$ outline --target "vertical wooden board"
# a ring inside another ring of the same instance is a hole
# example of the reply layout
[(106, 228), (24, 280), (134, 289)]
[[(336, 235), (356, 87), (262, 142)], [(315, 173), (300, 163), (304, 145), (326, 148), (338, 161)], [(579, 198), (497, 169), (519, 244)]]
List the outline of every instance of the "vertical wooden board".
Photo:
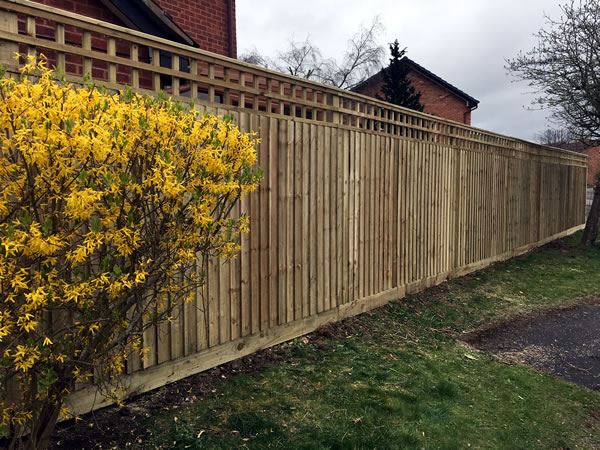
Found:
[(425, 153), (421, 142), (416, 142), (417, 154), (417, 177), (414, 181), (415, 185), (415, 213), (416, 239), (414, 263), (416, 266), (416, 272), (414, 278), (415, 281), (423, 279), (425, 273), (424, 266), (426, 262), (426, 257), (423, 250), (425, 241), (423, 236), (424, 228), (423, 224), (424, 220), (424, 187), (426, 182), (425, 173)]
[(400, 149), (398, 139), (394, 136), (392, 139), (392, 148), (391, 161), (392, 169), (391, 204), (392, 208), (390, 220), (391, 220), (392, 248), (391, 260), (392, 280), (392, 287), (396, 288), (400, 286), (399, 270), (400, 262), (400, 252), (399, 231), (400, 229), (399, 214), (401, 207), (400, 193), (399, 188), (401, 168), (400, 163)]
[(452, 228), (451, 230), (453, 235), (452, 260), (453, 269), (459, 268), (461, 263), (460, 256), (461, 234), (461, 206), (462, 202), (461, 189), (462, 178), (461, 151), (451, 147), (451, 151), (454, 161), (454, 178), (452, 186), (453, 188), (453, 211)]
[(373, 191), (372, 170), (373, 162), (372, 134), (366, 134), (365, 139), (365, 186), (364, 190), (365, 196), (365, 207), (364, 211), (365, 217), (364, 239), (365, 243), (365, 258), (364, 262), (365, 266), (365, 291), (364, 295), (368, 296), (372, 294), (372, 272), (373, 274), (372, 243), (373, 204), (372, 197)]
[(488, 232), (489, 236), (488, 249), (490, 255), (495, 255), (494, 247), (495, 243), (494, 227), (495, 215), (495, 210), (496, 192), (495, 187), (496, 165), (496, 154), (491, 154), (487, 156), (487, 173), (489, 198), (487, 199), (488, 221)]
[(146, 328), (143, 333), (142, 338), (142, 342), (143, 346), (146, 350), (146, 354), (142, 360), (142, 368), (146, 369), (153, 366), (157, 364), (157, 329), (155, 325), (151, 325)]
[(405, 282), (407, 284), (413, 281), (415, 266), (414, 249), (416, 242), (415, 216), (414, 212), (415, 208), (415, 197), (414, 182), (416, 169), (416, 150), (406, 141), (404, 141), (406, 160), (407, 179), (406, 180), (406, 205), (405, 209), (406, 213), (405, 240), (406, 244), (405, 259)]
[(468, 265), (471, 261), (469, 242), (469, 237), (471, 234), (471, 224), (470, 222), (472, 202), (472, 187), (471, 182), (472, 178), (471, 173), (472, 169), (471, 160), (471, 153), (468, 151), (464, 151), (463, 156), (463, 167), (464, 179), (463, 183), (464, 187), (463, 192), (463, 212), (461, 220), (463, 225), (462, 247), (461, 250), (463, 260), (461, 266)]
[(197, 289), (195, 302), (196, 322), (196, 351), (200, 351), (209, 347), (209, 320), (208, 297), (208, 262), (206, 256), (202, 255), (197, 256), (196, 272), (198, 277), (204, 281), (202, 286)]
[(354, 149), (353, 153), (354, 159), (354, 230), (354, 241), (353, 246), (354, 250), (353, 263), (353, 269), (352, 274), (353, 278), (354, 294), (353, 293), (354, 300), (358, 300), (361, 296), (360, 274), (360, 234), (361, 230), (360, 225), (360, 217), (362, 216), (361, 201), (361, 171), (362, 159), (361, 155), (362, 149), (362, 133), (358, 131), (354, 133)]
[(391, 289), (393, 285), (392, 268), (392, 253), (395, 252), (394, 243), (394, 237), (395, 233), (392, 230), (392, 218), (394, 214), (396, 205), (392, 203), (393, 189), (395, 184), (394, 169), (392, 161), (393, 147), (393, 139), (388, 136), (387, 141), (387, 148), (384, 166), (387, 180), (385, 187), (385, 192), (384, 211), (385, 215), (384, 228), (384, 236), (386, 240), (385, 268), (386, 274), (384, 289), (387, 290)]
[(454, 170), (450, 151), (447, 147), (443, 146), (441, 147), (444, 157), (443, 167), (444, 179), (444, 184), (442, 202), (443, 202), (444, 226), (442, 248), (444, 254), (442, 272), (447, 272), (451, 270), (451, 256), (450, 249), (452, 244), (451, 233), (452, 220), (453, 216), (452, 205), (453, 200), (452, 191), (452, 187)]
[(429, 170), (428, 183), (428, 214), (426, 224), (427, 229), (429, 264), (427, 278), (436, 274), (437, 255), (436, 246), (437, 239), (436, 237), (440, 219), (437, 207), (438, 199), (437, 195), (440, 184), (437, 171), (438, 157), (437, 147), (431, 143), (426, 144), (428, 149), (429, 157), (428, 172)]
[(474, 261), (478, 261), (481, 260), (481, 249), (482, 241), (484, 238), (481, 226), (481, 194), (482, 188), (481, 165), (481, 153), (475, 151), (474, 156), (475, 169), (474, 174), (474, 189), (475, 199), (474, 222), (474, 248), (475, 252), (474, 257)]
[(457, 158), (456, 152), (451, 148), (445, 147), (447, 152), (450, 165), (450, 168), (448, 174), (448, 185), (449, 197), (448, 212), (449, 216), (448, 235), (448, 243), (449, 247), (448, 258), (448, 270), (455, 269), (455, 256), (456, 234), (457, 227), (455, 222), (456, 218), (457, 198), (457, 185), (459, 178)]
[[(252, 332), (252, 304), (251, 279), (251, 249), (252, 245), (251, 238), (256, 232), (256, 217), (252, 217), (251, 206), (251, 200), (252, 194), (248, 195), (242, 195), (240, 202), (240, 213), (250, 217), (250, 233), (241, 235), (241, 251), (240, 262), (241, 278), (240, 282), (241, 296), (241, 313), (240, 320), (242, 336), (249, 336)], [(250, 131), (250, 119), (247, 112), (240, 112), (239, 122), (241, 131)]]
[[(171, 334), (170, 317), (166, 317), (165, 319), (160, 321), (157, 325), (157, 363), (161, 364), (171, 359), (171, 346), (170, 342)], [(162, 304), (159, 305), (157, 309), (159, 314), (164, 316), (167, 310), (169, 303), (169, 299), (165, 299)]]
[(299, 122), (295, 123), (294, 156), (294, 201), (293, 205), (294, 211), (294, 228), (293, 235), (294, 255), (293, 268), (294, 276), (293, 295), (294, 299), (293, 308), (293, 314), (294, 320), (298, 320), (302, 318), (302, 308), (304, 299), (303, 284), (303, 262), (302, 258), (304, 245), (303, 238), (304, 211), (303, 204), (304, 200), (303, 185), (303, 124)]
[(431, 165), (433, 160), (431, 152), (430, 144), (426, 142), (420, 142), (424, 154), (423, 161), (423, 177), (421, 182), (422, 194), (422, 200), (420, 205), (421, 211), (421, 222), (422, 244), (421, 248), (422, 254), (422, 271), (420, 279), (423, 280), (430, 276), (431, 268), (431, 256), (430, 239), (429, 235), (431, 230), (430, 219), (432, 210), (431, 197), (432, 188), (431, 179)]
[(384, 188), (384, 200), (383, 204), (384, 212), (384, 220), (383, 235), (385, 240), (384, 259), (385, 273), (383, 291), (389, 290), (392, 286), (391, 259), (391, 254), (393, 242), (393, 234), (390, 229), (391, 223), (390, 218), (393, 214), (394, 206), (391, 201), (392, 191), (394, 180), (391, 162), (392, 154), (392, 138), (389, 136), (386, 137), (386, 149), (385, 160), (383, 166), (386, 176), (386, 182)]
[(429, 231), (432, 262), (430, 266), (431, 270), (430, 275), (432, 276), (437, 275), (440, 271), (440, 257), (438, 249), (439, 242), (443, 238), (441, 234), (441, 226), (443, 223), (443, 218), (441, 214), (440, 207), (441, 189), (443, 184), (440, 172), (440, 165), (441, 155), (438, 147), (434, 144), (430, 142), (429, 146), (431, 150), (432, 157), (431, 170), (432, 174), (430, 178), (431, 194), (430, 193), (432, 210), (429, 222), (430, 233)]
[[(242, 266), (241, 248), (229, 263), (229, 287), (223, 285), (223, 289), (229, 291), (229, 324), (230, 336), (232, 340), (239, 338), (242, 334), (241, 320), (242, 314), (242, 301), (250, 301), (247, 297), (243, 299), (242, 296), (241, 276)], [(242, 213), (241, 200), (238, 201), (232, 210), (232, 217), (238, 220)], [(239, 125), (240, 121), (239, 114), (233, 118)], [(240, 244), (244, 243), (244, 237), (240, 237)]]
[(378, 198), (377, 202), (378, 214), (378, 225), (377, 229), (378, 251), (379, 268), (377, 280), (378, 287), (376, 292), (383, 292), (385, 289), (386, 278), (387, 274), (386, 261), (387, 251), (386, 247), (387, 243), (387, 237), (385, 234), (385, 225), (386, 207), (385, 203), (388, 180), (387, 175), (387, 171), (385, 167), (385, 163), (387, 152), (387, 136), (379, 136), (377, 172), (377, 186)]
[(498, 168), (498, 156), (494, 153), (491, 157), (491, 174), (490, 179), (492, 196), (490, 200), (491, 206), (490, 220), (491, 234), (491, 240), (490, 244), (491, 252), (494, 255), (498, 254), (496, 246), (497, 246), (497, 221), (498, 201), (499, 195), (497, 186)]
[(466, 159), (465, 175), (466, 179), (465, 181), (466, 187), (466, 203), (465, 207), (466, 211), (465, 219), (466, 223), (465, 230), (466, 233), (465, 240), (466, 253), (465, 264), (471, 264), (474, 260), (474, 250), (473, 246), (474, 226), (473, 219), (474, 215), (475, 203), (474, 189), (475, 185), (474, 178), (474, 157), (472, 151), (467, 151), (465, 155)]
[(469, 232), (469, 225), (467, 221), (468, 217), (468, 207), (470, 200), (470, 193), (468, 181), (469, 165), (468, 152), (460, 150), (460, 174), (459, 207), (459, 219), (457, 224), (460, 229), (460, 241), (458, 250), (459, 258), (459, 263), (458, 267), (462, 267), (467, 264), (468, 257), (467, 252), (467, 245), (466, 243)]
[(219, 304), (220, 300), (219, 295), (219, 283), (220, 279), (219, 268), (219, 260), (214, 258), (209, 258), (208, 262), (207, 285), (208, 299), (207, 297), (208, 319), (208, 328), (209, 348), (219, 344), (219, 338), (220, 334), (219, 327)]
[(369, 295), (375, 294), (375, 277), (377, 276), (376, 259), (376, 223), (377, 209), (375, 193), (377, 182), (375, 178), (377, 158), (377, 138), (375, 134), (369, 134), (369, 195), (368, 199), (369, 203), (369, 216), (368, 242), (369, 262), (368, 291)]
[(400, 249), (398, 237), (399, 233), (399, 222), (398, 220), (400, 208), (399, 187), (399, 173), (400, 169), (399, 150), (398, 139), (395, 136), (391, 138), (391, 152), (390, 156), (391, 174), (390, 199), (390, 237), (391, 241), (390, 258), (391, 282), (391, 287), (396, 288), (400, 285), (399, 278), (399, 249)]
[(302, 317), (307, 317), (311, 315), (310, 290), (310, 268), (309, 253), (310, 249), (309, 245), (310, 241), (310, 217), (311, 213), (310, 206), (310, 174), (311, 166), (310, 151), (311, 147), (310, 134), (310, 125), (306, 123), (302, 123), (302, 147), (301, 156), (302, 178), (302, 236), (301, 249), (302, 255), (301, 259), (302, 289), (301, 303), (302, 311)]
[(406, 153), (403, 140), (397, 138), (398, 156), (398, 178), (397, 182), (398, 198), (398, 210), (397, 219), (398, 227), (397, 231), (398, 251), (397, 262), (398, 282), (398, 286), (406, 285), (406, 252), (407, 246), (406, 231), (407, 209), (407, 174)]
[(338, 232), (337, 225), (338, 206), (337, 199), (337, 182), (338, 176), (337, 172), (338, 148), (338, 137), (339, 131), (337, 127), (332, 127), (329, 143), (329, 151), (330, 157), (328, 181), (329, 189), (329, 223), (330, 267), (330, 289), (329, 293), (331, 305), (331, 309), (337, 307), (337, 256), (338, 252), (337, 241), (337, 236)]
[(430, 244), (429, 244), (431, 255), (430, 272), (429, 276), (435, 276), (438, 272), (438, 260), (437, 243), (439, 240), (439, 232), (441, 221), (441, 216), (439, 210), (439, 199), (440, 194), (439, 190), (441, 186), (439, 175), (439, 152), (437, 146), (431, 143), (428, 144), (431, 151), (430, 176), (430, 203), (432, 208), (430, 214), (428, 223)]
[[(241, 276), (241, 256), (239, 252), (229, 261), (229, 297), (230, 305), (229, 309), (230, 331), (231, 340), (235, 340), (241, 337), (242, 333), (240, 320), (242, 307)], [(233, 207), (232, 214), (233, 218), (238, 219), (240, 216), (241, 208), (240, 201)]]
[(428, 175), (428, 182), (426, 187), (427, 193), (427, 201), (426, 205), (427, 211), (426, 221), (425, 225), (426, 227), (428, 263), (426, 278), (435, 275), (436, 254), (435, 249), (435, 241), (434, 239), (438, 225), (439, 217), (437, 217), (436, 194), (439, 185), (439, 181), (436, 177), (437, 173), (437, 148), (431, 143), (426, 143), (427, 152), (429, 156), (429, 160), (427, 165)]
[(485, 214), (484, 221), (486, 228), (486, 232), (487, 236), (485, 248), (486, 252), (484, 258), (488, 258), (494, 255), (492, 248), (493, 240), (493, 233), (492, 229), (493, 219), (493, 211), (494, 191), (493, 187), (494, 167), (494, 155), (485, 153), (485, 173), (484, 177), (486, 182), (486, 189), (484, 205), (486, 213)]
[(348, 213), (347, 236), (348, 263), (347, 268), (347, 295), (346, 302), (351, 302), (357, 298), (355, 290), (355, 278), (354, 276), (355, 268), (356, 222), (355, 197), (356, 173), (355, 175), (356, 166), (356, 132), (352, 130), (348, 132), (348, 186), (346, 194), (347, 198), (346, 204)]
[[(250, 333), (253, 334), (260, 332), (260, 315), (261, 301), (260, 296), (261, 292), (260, 283), (260, 244), (259, 244), (261, 232), (260, 228), (261, 224), (261, 219), (259, 209), (259, 205), (261, 194), (260, 189), (250, 194), (250, 264), (249, 269), (250, 291), (251, 298), (250, 319), (251, 324)], [(253, 113), (249, 113), (250, 123), (250, 129), (254, 132), (259, 131), (259, 119), (257, 115)]]
[(279, 178), (280, 174), (279, 167), (279, 120), (275, 118), (270, 118), (269, 133), (269, 214), (270, 218), (269, 227), (269, 294), (270, 300), (269, 315), (269, 325), (271, 328), (279, 324), (279, 273), (278, 254), (281, 244), (278, 233), (280, 213), (279, 206)]
[(468, 254), (469, 256), (467, 262), (469, 264), (476, 261), (476, 252), (477, 238), (476, 219), (477, 197), (477, 182), (476, 178), (477, 174), (476, 158), (476, 154), (472, 151), (468, 152), (469, 163), (468, 181), (469, 183), (469, 192), (468, 203), (469, 211), (467, 219), (469, 224), (467, 239), (468, 248), (469, 250)]
[(219, 331), (219, 339), (221, 344), (229, 342), (231, 339), (231, 300), (230, 273), (231, 269), (230, 264), (231, 260), (225, 257), (219, 259)]
[(287, 266), (288, 238), (288, 229), (287, 222), (288, 214), (287, 210), (288, 196), (287, 192), (288, 178), (288, 159), (289, 155), (288, 150), (288, 126), (287, 119), (280, 119), (279, 123), (278, 148), (278, 244), (278, 264), (279, 268), (278, 287), (278, 315), (279, 325), (283, 324), (287, 322), (287, 298), (288, 292), (287, 288), (288, 280)]
[(263, 331), (269, 329), (271, 313), (270, 309), (271, 305), (270, 289), (271, 285), (270, 274), (271, 270), (270, 259), (271, 252), (270, 229), (271, 207), (270, 201), (271, 177), (270, 154), (271, 142), (270, 144), (271, 133), (270, 129), (271, 121), (267, 116), (259, 116), (260, 120), (260, 130), (261, 142), (259, 152), (259, 166), (264, 174), (260, 184), (259, 193), (258, 211), (260, 224), (259, 225), (260, 231), (258, 239), (259, 261), (260, 268), (253, 269), (258, 271), (259, 279), (259, 308), (260, 330)]
[(435, 144), (431, 144), (435, 146), (437, 155), (436, 160), (436, 174), (435, 178), (436, 190), (436, 196), (435, 200), (437, 221), (436, 222), (436, 230), (433, 243), (436, 257), (435, 266), (435, 275), (442, 273), (444, 265), (444, 248), (446, 217), (444, 207), (446, 203), (445, 196), (445, 154), (443, 148)]
[(481, 258), (481, 242), (483, 238), (481, 231), (480, 217), (481, 199), (481, 178), (480, 174), (481, 170), (480, 164), (481, 164), (479, 152), (473, 152), (473, 158), (474, 162), (473, 179), (474, 206), (473, 213), (473, 234), (472, 238), (473, 252), (473, 262), (479, 261)]
[(324, 223), (323, 227), (324, 245), (324, 269), (323, 273), (324, 281), (324, 306), (325, 310), (331, 309), (331, 285), (330, 280), (331, 264), (330, 247), (331, 243), (330, 236), (330, 223), (331, 207), (330, 203), (331, 187), (331, 153), (330, 149), (331, 141), (331, 128), (325, 126), (324, 131), (324, 138), (325, 146), (323, 147), (324, 157), (324, 172), (323, 211)]
[(451, 269), (450, 264), (450, 239), (451, 211), (452, 199), (450, 186), (451, 180), (452, 168), (450, 154), (447, 148), (442, 146), (441, 149), (443, 156), (443, 161), (442, 165), (443, 169), (443, 187), (442, 196), (444, 224), (443, 225), (443, 237), (440, 246), (440, 252), (443, 253), (441, 272), (447, 272)]
[(379, 166), (379, 199), (378, 206), (380, 211), (379, 214), (379, 254), (380, 265), (379, 280), (379, 287), (377, 292), (382, 292), (386, 290), (388, 272), (387, 265), (387, 255), (388, 237), (386, 233), (386, 217), (388, 210), (386, 202), (387, 198), (387, 189), (389, 185), (389, 179), (388, 166), (386, 166), (388, 151), (389, 153), (388, 136), (380, 136)]
[(348, 220), (346, 216), (347, 208), (347, 198), (346, 194), (347, 184), (347, 147), (346, 130), (338, 128), (337, 145), (337, 167), (336, 171), (337, 175), (336, 182), (337, 186), (336, 191), (336, 243), (337, 248), (336, 277), (336, 303), (339, 305), (345, 303), (345, 293), (347, 285), (347, 281), (344, 277), (347, 272), (347, 255), (347, 246), (345, 244)]
[(317, 146), (315, 150), (316, 156), (316, 181), (317, 185), (316, 210), (317, 224), (316, 222), (317, 262), (316, 278), (317, 284), (317, 297), (318, 313), (322, 312), (326, 309), (325, 298), (324, 274), (325, 266), (324, 220), (324, 189), (325, 185), (324, 174), (325, 149), (324, 126), (318, 125), (316, 131), (316, 142)]
[(317, 163), (318, 159), (317, 155), (318, 151), (317, 144), (317, 125), (310, 124), (309, 133), (310, 131), (310, 142), (309, 148), (310, 152), (309, 179), (309, 192), (310, 196), (308, 217), (310, 222), (309, 239), (307, 243), (309, 250), (309, 287), (310, 309), (310, 315), (313, 316), (319, 312), (318, 305), (318, 294), (317, 290), (318, 278), (318, 269), (317, 265), (318, 257), (318, 237), (320, 233), (318, 230), (318, 211), (317, 196), (319, 181)]
[(381, 160), (383, 143), (383, 139), (378, 133), (373, 136), (373, 164), (372, 169), (373, 209), (372, 247), (374, 267), (373, 268), (372, 289), (371, 293), (375, 294), (381, 291), (381, 279), (383, 270), (381, 266), (382, 246), (381, 232), (380, 228), (381, 220), (381, 206), (380, 202), (381, 194), (381, 189), (383, 184), (381, 176)]
[(294, 242), (295, 226), (294, 220), (295, 212), (294, 193), (295, 185), (295, 148), (294, 144), (295, 138), (295, 122), (289, 119), (287, 123), (288, 128), (287, 135), (287, 148), (288, 156), (287, 158), (286, 181), (286, 248), (287, 246), (286, 263), (287, 280), (286, 287), (286, 321), (291, 323), (294, 319), (294, 306), (295, 252)]
[(416, 167), (415, 149), (405, 140), (403, 142), (405, 153), (406, 177), (405, 188), (406, 196), (405, 194), (406, 204), (405, 208), (406, 216), (405, 234), (404, 238), (406, 245), (404, 267), (405, 265), (405, 285), (413, 281), (414, 271), (415, 267), (414, 260), (415, 232), (414, 217), (415, 202), (414, 201), (414, 179)]
[(366, 147), (366, 133), (360, 132), (358, 138), (359, 140), (357, 152), (358, 160), (358, 197), (359, 206), (357, 211), (359, 215), (359, 234), (358, 238), (359, 250), (358, 273), (358, 288), (359, 293), (358, 297), (362, 298), (366, 296), (366, 256), (365, 248), (366, 224), (367, 207), (366, 198), (366, 190), (367, 186), (366, 179), (366, 162), (368, 154)]
[(416, 142), (417, 152), (417, 177), (415, 181), (416, 201), (415, 206), (415, 223), (417, 236), (415, 250), (415, 257), (414, 261), (416, 266), (415, 281), (423, 279), (425, 272), (424, 268), (426, 261), (424, 249), (425, 240), (423, 235), (424, 231), (424, 191), (426, 181), (425, 174), (425, 159), (426, 157), (422, 142)]
[(184, 353), (183, 346), (184, 341), (183, 336), (185, 332), (184, 323), (184, 306), (182, 302), (173, 303), (173, 308), (171, 316), (170, 327), (169, 334), (170, 332), (170, 342), (171, 346), (169, 359), (172, 360), (182, 357)]

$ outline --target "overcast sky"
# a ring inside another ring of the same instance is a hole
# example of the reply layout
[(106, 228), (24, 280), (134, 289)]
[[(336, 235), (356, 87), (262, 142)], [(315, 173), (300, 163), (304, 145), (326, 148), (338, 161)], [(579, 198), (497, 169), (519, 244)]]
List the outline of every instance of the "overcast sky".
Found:
[(314, 0), (237, 0), (238, 46), (239, 54), (254, 47), (262, 54), (273, 56), (291, 39), (303, 40), (308, 36), (321, 50), (324, 56), (329, 57), (343, 54), (347, 41), (363, 24), (368, 25), (376, 15), (380, 15), (385, 29), (381, 37), (382, 45), (397, 39), (408, 48), (408, 56), (454, 85), (481, 101), (479, 108), (473, 114), (473, 125), (482, 128), (530, 140), (547, 126), (547, 112), (526, 110), (531, 98), (526, 84), (513, 82), (504, 69), (505, 59), (516, 55), (519, 50), (531, 48), (535, 41), (533, 35), (544, 22), (543, 15), (558, 16), (558, 0)]

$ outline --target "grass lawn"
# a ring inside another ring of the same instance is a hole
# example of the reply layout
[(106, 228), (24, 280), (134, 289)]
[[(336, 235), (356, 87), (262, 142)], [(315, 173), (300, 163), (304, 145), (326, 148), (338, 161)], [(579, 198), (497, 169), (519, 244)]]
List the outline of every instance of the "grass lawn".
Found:
[(377, 310), (284, 345), (285, 358), (256, 373), (237, 375), (223, 382), (210, 397), (174, 411), (166, 411), (139, 425), (154, 431), (150, 442), (153, 446), (182, 449), (247, 447), (252, 448), (524, 448), (600, 448), (600, 394), (537, 372), (532, 368), (504, 363), (489, 355), (472, 350), (457, 339), (459, 334), (511, 316), (575, 302), (586, 296), (600, 296), (600, 247), (582, 251), (575, 245), (578, 238), (570, 238), (519, 258), (394, 303)]

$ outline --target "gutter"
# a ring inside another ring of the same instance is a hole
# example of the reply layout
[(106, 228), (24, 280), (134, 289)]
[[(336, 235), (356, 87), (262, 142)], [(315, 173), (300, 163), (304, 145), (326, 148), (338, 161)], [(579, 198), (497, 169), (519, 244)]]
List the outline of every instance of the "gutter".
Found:
[(469, 106), (469, 102), (467, 102), (467, 106), (469, 107), (469, 112), (464, 113), (463, 118), (463, 123), (470, 125), (471, 121), (467, 122), (467, 114), (471, 115), (470, 114), (475, 110), (479, 108), (478, 107), (479, 103), (477, 103), (473, 106)]

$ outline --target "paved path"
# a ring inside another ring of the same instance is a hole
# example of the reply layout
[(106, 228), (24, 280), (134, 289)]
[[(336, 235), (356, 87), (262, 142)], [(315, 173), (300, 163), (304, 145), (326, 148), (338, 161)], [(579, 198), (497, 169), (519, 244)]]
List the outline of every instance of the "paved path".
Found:
[(528, 364), (567, 380), (600, 391), (600, 303), (598, 304), (586, 304), (552, 311), (536, 317), (509, 322), (471, 337), (467, 341), (479, 349), (498, 354), (501, 358)]

